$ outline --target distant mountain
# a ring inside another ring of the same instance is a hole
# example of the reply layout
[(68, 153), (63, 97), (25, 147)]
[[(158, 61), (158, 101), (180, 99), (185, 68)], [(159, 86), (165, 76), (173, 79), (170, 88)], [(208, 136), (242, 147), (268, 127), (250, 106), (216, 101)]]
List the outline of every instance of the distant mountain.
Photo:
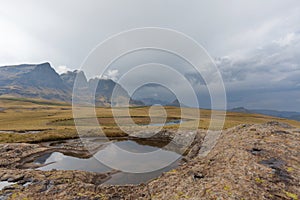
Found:
[(60, 75), (60, 76), (64, 83), (69, 89), (73, 89), (74, 83), (76, 78), (76, 76), (79, 81), (77, 81), (81, 84), (79, 86), (83, 88), (88, 88), (88, 82), (86, 77), (84, 73), (84, 72), (78, 70), (72, 71), (74, 72), (69, 71)]
[(181, 103), (177, 100), (179, 99), (176, 99), (170, 103), (167, 104), (167, 106), (171, 106), (180, 107), (187, 107), (182, 105), (184, 104), (179, 104)]
[(170, 102), (162, 100), (150, 98), (145, 98), (138, 100), (140, 101), (146, 105), (146, 106), (159, 105), (166, 106), (183, 107), (189, 107), (183, 104), (179, 104), (181, 103), (176, 99), (175, 100)]
[(238, 108), (234, 108), (228, 111), (234, 112), (245, 113), (251, 113), (251, 111), (243, 107), (236, 107)]
[[(49, 63), (44, 63), (40, 64), (36, 64), (30, 65), (26, 64), (20, 65), (0, 67), (0, 96), (10, 96), (28, 98), (39, 98), (49, 100), (56, 100), (68, 102), (71, 102), (74, 83), (77, 76), (77, 87), (79, 87), (80, 91), (84, 91), (83, 99), (87, 101), (91, 101), (93, 92), (96, 91), (95, 94), (96, 105), (103, 106), (111, 106), (109, 105), (121, 106), (129, 103), (133, 105), (143, 105), (141, 101), (136, 101), (130, 98), (126, 90), (120, 85), (109, 79), (98, 79), (98, 78), (87, 80), (84, 72), (76, 70), (72, 72), (67, 72), (60, 75), (53, 69)], [(114, 89), (116, 95), (113, 102), (111, 98)]]
[(71, 93), (67, 86), (63, 82), (63, 81), (60, 77), (50, 65), (49, 63), (41, 63), (43, 64), (31, 65), (24, 65), (8, 66), (0, 67), (0, 96), (7, 95), (12, 96), (32, 98), (39, 98), (52, 100), (53, 99), (57, 100), (66, 101), (70, 100)]
[(283, 118), (295, 120), (300, 121), (300, 114), (299, 112), (281, 111), (274, 110), (256, 109), (252, 109), (250, 110), (243, 107), (237, 107), (239, 108), (234, 108), (228, 111), (234, 112), (249, 113), (253, 113), (266, 115)]
[(264, 110), (260, 109), (262, 110), (251, 110), (252, 112), (260, 114), (268, 115), (277, 117), (290, 119), (300, 121), (300, 113), (298, 112), (283, 111), (269, 110)]
[(138, 99), (146, 105), (149, 106), (151, 106), (156, 104), (161, 105), (166, 105), (170, 103), (170, 102), (165, 101), (157, 99), (151, 98), (141, 98), (143, 99)]
[(164, 106), (175, 106), (179, 107), (180, 105), (175, 94), (169, 89), (164, 86), (154, 83), (148, 83), (137, 89), (133, 95), (133, 98), (142, 102), (147, 106), (151, 106), (156, 104)]
[[(96, 103), (97, 104), (101, 106), (106, 106), (111, 105), (113, 106), (128, 105), (128, 102), (130, 102), (130, 97), (128, 94), (126, 90), (124, 90), (122, 86), (121, 86), (115, 82), (109, 79), (101, 79), (96, 78), (89, 80), (88, 84), (91, 91), (95, 91), (95, 95)], [(114, 96), (112, 100), (113, 91), (115, 96)]]

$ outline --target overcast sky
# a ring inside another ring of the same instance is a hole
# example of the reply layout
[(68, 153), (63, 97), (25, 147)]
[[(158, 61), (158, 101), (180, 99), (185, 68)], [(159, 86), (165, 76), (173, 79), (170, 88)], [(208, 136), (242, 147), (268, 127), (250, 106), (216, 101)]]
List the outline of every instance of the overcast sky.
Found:
[[(249, 108), (261, 108), (296, 111), (300, 111), (300, 0), (228, 0), (224, 1), (174, 0), (104, 0), (55, 0), (47, 1), (17, 0), (0, 1), (0, 65), (7, 65), (25, 63), (39, 63), (47, 61), (60, 73), (70, 69), (78, 69), (81, 64), (88, 54), (96, 45), (112, 35), (124, 30), (141, 27), (156, 27), (171, 28), (189, 35), (202, 45), (215, 60), (222, 74), (225, 84), (228, 100), (228, 107), (243, 106)], [(118, 71), (111, 70), (108, 75), (114, 78), (118, 75)]]

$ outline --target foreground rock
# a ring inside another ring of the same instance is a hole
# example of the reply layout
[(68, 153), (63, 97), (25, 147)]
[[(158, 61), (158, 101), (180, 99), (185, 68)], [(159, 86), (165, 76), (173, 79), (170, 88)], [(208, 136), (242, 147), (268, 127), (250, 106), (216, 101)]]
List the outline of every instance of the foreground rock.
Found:
[[(20, 183), (2, 190), (2, 196), (12, 199), (132, 199), (294, 199), (298, 199), (300, 194), (300, 130), (275, 122), (259, 125), (242, 125), (223, 132), (210, 152), (205, 149), (200, 149), (196, 145), (190, 149), (196, 152), (200, 152), (199, 156), (193, 157), (186, 163), (177, 168), (146, 184), (121, 186), (109, 186), (101, 184), (109, 175), (77, 171), (55, 171), (45, 172), (41, 171), (16, 169), (12, 163), (18, 162), (19, 158), (12, 158), (3, 150), (0, 162), (2, 167), (0, 171), (1, 180), (14, 180)], [(34, 153), (45, 148), (37, 145), (19, 144), (24, 150), (17, 155), (25, 156), (27, 151)], [(15, 145), (5, 147), (1, 144), (1, 149), (7, 149)], [(23, 186), (24, 181), (28, 181), (30, 184)]]

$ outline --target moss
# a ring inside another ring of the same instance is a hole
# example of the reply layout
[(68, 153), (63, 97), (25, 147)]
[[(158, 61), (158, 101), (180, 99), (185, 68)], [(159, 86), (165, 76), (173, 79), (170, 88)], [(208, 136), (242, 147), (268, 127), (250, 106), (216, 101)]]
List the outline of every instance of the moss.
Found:
[(288, 167), (287, 170), (287, 172), (291, 172), (295, 170), (291, 167)]
[(17, 199), (17, 198), (19, 195), (18, 191), (17, 193), (13, 193), (10, 197), (9, 199), (13, 199), (11, 200), (16, 199)]
[(80, 193), (77, 193), (77, 196), (80, 197), (86, 197), (86, 195), (82, 193), (78, 192)]
[(226, 185), (224, 186), (224, 190), (229, 191), (230, 191), (230, 187)]
[(189, 199), (190, 197), (182, 192), (183, 191), (179, 191), (175, 196), (176, 199)]
[(286, 196), (294, 200), (298, 200), (298, 198), (297, 194), (292, 193), (285, 191)]
[(167, 172), (168, 173), (173, 174), (171, 173), (176, 173), (178, 171), (175, 169), (173, 169)]
[(264, 180), (262, 180), (262, 179), (257, 177), (258, 178), (255, 178), (256, 183), (262, 184), (263, 182), (264, 184)]
[(102, 199), (100, 200), (105, 200), (109, 199), (105, 194), (101, 193), (100, 194), (96, 194), (95, 197)]

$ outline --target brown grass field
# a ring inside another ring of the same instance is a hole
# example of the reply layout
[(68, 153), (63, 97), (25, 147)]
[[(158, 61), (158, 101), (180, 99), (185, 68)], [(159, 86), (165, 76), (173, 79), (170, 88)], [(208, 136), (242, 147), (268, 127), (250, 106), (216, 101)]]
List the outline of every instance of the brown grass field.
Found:
[[(33, 99), (5, 98), (0, 98), (0, 143), (17, 142), (31, 142), (31, 143), (44, 141), (65, 139), (78, 137), (74, 122), (71, 105), (65, 103)], [(227, 112), (225, 120), (224, 129), (230, 128), (240, 124), (251, 124), (264, 123), (268, 121), (278, 121), (287, 123), (300, 128), (300, 122), (290, 120), (255, 114), (235, 113)], [(98, 107), (96, 110), (98, 121), (107, 136), (111, 137), (122, 136), (127, 135), (119, 129), (112, 115), (111, 109), (109, 108)], [(211, 112), (210, 110), (187, 108), (183, 108), (184, 110), (182, 127), (183, 126), (187, 128), (191, 126), (191, 123), (198, 122), (198, 128), (205, 129), (209, 127)], [(135, 123), (144, 125), (150, 123), (149, 112), (149, 107), (133, 107), (129, 109), (131, 117)], [(181, 112), (180, 108), (174, 107), (164, 107), (167, 114), (167, 121), (177, 119), (181, 119)], [(129, 119), (124, 113), (124, 117), (120, 117), (121, 124), (129, 123)], [(178, 128), (179, 125), (170, 125), (163, 128)], [(195, 111), (200, 113), (200, 118), (188, 113), (195, 113)], [(159, 119), (161, 113), (159, 112), (153, 114)], [(88, 125), (89, 121), (88, 117), (84, 119)], [(220, 117), (221, 112), (217, 112), (217, 117)], [(121, 113), (123, 108), (118, 108)], [(36, 131), (34, 132), (25, 133), (28, 131)]]

